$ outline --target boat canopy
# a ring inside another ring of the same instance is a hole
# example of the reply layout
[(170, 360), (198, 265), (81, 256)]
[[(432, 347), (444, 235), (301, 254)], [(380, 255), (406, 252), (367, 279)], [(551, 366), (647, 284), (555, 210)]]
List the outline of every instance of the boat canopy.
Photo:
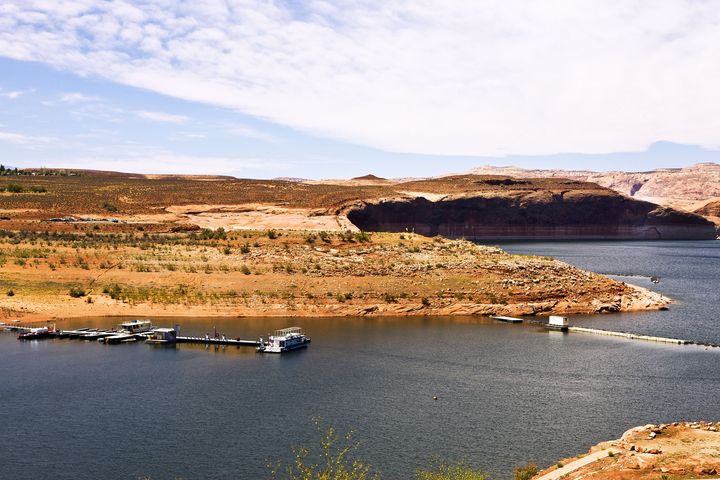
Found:
[(274, 334), (275, 337), (286, 336), (291, 334), (295, 334), (302, 335), (303, 333), (302, 328), (298, 327), (291, 327), (287, 328), (281, 329), (275, 331)]

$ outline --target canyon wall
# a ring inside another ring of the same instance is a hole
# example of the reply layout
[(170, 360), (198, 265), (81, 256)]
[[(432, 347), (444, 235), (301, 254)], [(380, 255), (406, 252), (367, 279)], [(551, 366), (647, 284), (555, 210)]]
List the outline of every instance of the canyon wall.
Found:
[(604, 192), (572, 192), (533, 191), (529, 192), (514, 192), (508, 195), (449, 197), (435, 202), (422, 197), (385, 200), (357, 205), (347, 211), (348, 219), (359, 228), (368, 231), (414, 232), (429, 236), (440, 235), (451, 238), (464, 238), (472, 240), (505, 239), (550, 239), (554, 240), (597, 239), (716, 239), (715, 225), (700, 216)]

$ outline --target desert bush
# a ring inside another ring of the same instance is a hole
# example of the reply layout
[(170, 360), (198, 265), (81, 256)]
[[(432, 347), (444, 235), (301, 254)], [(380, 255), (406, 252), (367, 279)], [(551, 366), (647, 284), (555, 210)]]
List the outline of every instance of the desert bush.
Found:
[(474, 469), (462, 463), (453, 465), (441, 464), (430, 470), (421, 470), (416, 473), (416, 480), (488, 480), (488, 475), (480, 470)]
[(279, 236), (276, 230), (272, 229), (267, 231), (267, 237), (270, 239), (275, 239)]
[(315, 420), (316, 428), (320, 436), (320, 449), (316, 452), (308, 447), (299, 447), (293, 448), (294, 460), (288, 464), (278, 463), (268, 465), (272, 479), (297, 480), (361, 480), (380, 479), (372, 467), (354, 456), (359, 445), (354, 441), (352, 431), (340, 436), (334, 428), (324, 429), (320, 422)]
[(69, 290), (69, 295), (74, 298), (77, 298), (84, 297), (86, 294), (85, 290), (81, 287), (77, 286), (75, 287), (71, 287)]
[(250, 275), (251, 273), (251, 272), (250, 268), (246, 265), (242, 265), (240, 269), (241, 273), (242, 273), (245, 275)]
[(514, 469), (513, 474), (513, 480), (530, 480), (537, 472), (537, 465), (533, 464), (526, 464), (528, 465), (518, 467)]

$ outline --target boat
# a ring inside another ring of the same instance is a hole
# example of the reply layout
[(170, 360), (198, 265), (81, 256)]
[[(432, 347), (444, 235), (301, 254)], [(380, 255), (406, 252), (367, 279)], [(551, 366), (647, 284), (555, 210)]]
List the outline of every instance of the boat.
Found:
[(18, 334), (18, 340), (34, 340), (48, 338), (51, 336), (51, 330), (47, 327), (40, 327), (38, 328), (31, 328), (23, 333)]
[(151, 331), (152, 335), (148, 339), (147, 337), (146, 343), (150, 344), (161, 345), (168, 345), (175, 344), (177, 339), (178, 327), (174, 328), (156, 328)]
[(90, 341), (114, 335), (120, 332), (116, 330), (99, 330), (101, 331), (91, 332), (81, 335), (79, 338), (83, 340), (90, 340)]
[(127, 343), (135, 341), (139, 338), (144, 339), (148, 338), (154, 328), (150, 320), (136, 320), (138, 319), (120, 323), (120, 331), (114, 331), (111, 335), (103, 337), (97, 339), (98, 342), (109, 344)]
[(256, 351), (267, 353), (281, 353), (293, 350), (307, 347), (311, 340), (304, 333), (300, 327), (290, 327), (288, 328), (276, 330), (273, 335), (269, 336), (266, 342), (261, 337)]
[(569, 325), (569, 321), (567, 317), (561, 316), (550, 316), (547, 324), (545, 324), (545, 328), (550, 330), (554, 330), (563, 331), (563, 332), (568, 331)]
[(130, 333), (139, 333), (150, 332), (154, 328), (150, 320), (139, 320), (134, 320), (128, 321), (120, 324), (120, 329), (125, 332)]

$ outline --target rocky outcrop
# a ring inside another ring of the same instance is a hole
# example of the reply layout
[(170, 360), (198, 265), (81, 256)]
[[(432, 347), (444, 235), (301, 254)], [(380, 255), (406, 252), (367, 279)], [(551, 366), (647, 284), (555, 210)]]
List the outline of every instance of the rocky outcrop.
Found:
[(631, 197), (673, 207), (694, 210), (699, 204), (720, 196), (720, 163), (701, 163), (683, 168), (666, 168), (643, 172), (632, 172), (614, 171), (606, 172), (555, 170), (528, 170), (515, 167), (500, 167), (486, 166), (473, 169), (470, 173), (486, 175), (504, 175), (520, 178), (550, 177), (555, 178), (565, 178), (595, 183)]
[[(412, 182), (412, 191), (427, 191), (433, 195), (386, 199), (374, 202), (365, 202), (351, 207), (347, 213), (349, 220), (362, 230), (399, 232), (412, 231), (429, 236), (440, 235), (451, 238), (464, 238), (472, 240), (511, 239), (715, 239), (715, 228), (712, 223), (697, 215), (631, 199), (595, 185), (580, 182), (540, 184), (511, 178), (473, 177), (479, 183), (474, 191), (466, 186), (472, 176), (465, 176), (454, 180)], [(437, 197), (444, 189), (446, 194), (435, 201), (428, 199)], [(464, 182), (466, 187), (458, 191), (456, 187)]]

